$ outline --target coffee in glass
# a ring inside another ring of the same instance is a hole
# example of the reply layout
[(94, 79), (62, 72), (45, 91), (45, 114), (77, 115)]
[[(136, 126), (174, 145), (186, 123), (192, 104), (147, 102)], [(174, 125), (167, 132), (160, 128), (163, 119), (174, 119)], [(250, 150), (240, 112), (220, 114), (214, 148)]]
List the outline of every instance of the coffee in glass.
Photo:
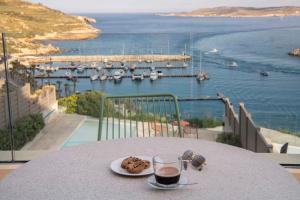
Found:
[(165, 185), (175, 184), (179, 182), (181, 171), (181, 162), (180, 158), (177, 157), (173, 159), (171, 157), (171, 159), (165, 156), (156, 156), (154, 157), (153, 158), (153, 162), (154, 172), (155, 178), (157, 183)]

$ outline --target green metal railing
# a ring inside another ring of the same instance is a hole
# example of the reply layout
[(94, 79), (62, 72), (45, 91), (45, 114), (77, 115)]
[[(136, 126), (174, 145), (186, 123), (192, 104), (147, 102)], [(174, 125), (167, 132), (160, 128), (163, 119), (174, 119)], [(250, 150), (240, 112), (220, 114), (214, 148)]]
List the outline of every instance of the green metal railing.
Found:
[(103, 96), (101, 99), (101, 103), (98, 136), (98, 140), (103, 140), (134, 137), (145, 137), (162, 136), (183, 137), (182, 130), (180, 124), (180, 115), (177, 97), (171, 94), (147, 94), (143, 95), (134, 95), (112, 96)]

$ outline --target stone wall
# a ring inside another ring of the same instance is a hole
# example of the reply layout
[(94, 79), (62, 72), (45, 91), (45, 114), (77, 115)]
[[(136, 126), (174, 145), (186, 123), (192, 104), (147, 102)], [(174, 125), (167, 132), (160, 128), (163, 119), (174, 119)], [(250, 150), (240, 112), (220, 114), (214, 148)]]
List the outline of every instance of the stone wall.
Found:
[[(29, 114), (34, 113), (42, 113), (44, 117), (45, 117), (54, 110), (57, 109), (56, 91), (54, 86), (44, 86), (42, 89), (38, 90), (32, 95), (30, 89), (30, 84), (26, 83), (24, 86), (16, 88), (14, 91), (10, 92), (11, 111), (12, 115), (12, 121), (13, 123), (18, 119)], [(0, 93), (0, 128), (6, 127), (9, 121), (8, 110), (8, 106), (7, 97), (5, 93)]]

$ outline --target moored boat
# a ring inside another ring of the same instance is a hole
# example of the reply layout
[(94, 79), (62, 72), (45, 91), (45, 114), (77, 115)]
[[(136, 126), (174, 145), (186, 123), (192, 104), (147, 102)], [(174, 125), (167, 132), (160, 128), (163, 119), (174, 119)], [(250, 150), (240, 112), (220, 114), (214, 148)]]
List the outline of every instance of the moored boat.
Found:
[(129, 68), (129, 69), (132, 73), (136, 68), (136, 64), (132, 64)]
[(99, 77), (99, 75), (98, 74), (94, 74), (90, 76), (90, 80), (93, 81), (97, 80)]
[(97, 68), (95, 67), (97, 67), (97, 63), (96, 62), (92, 62), (94, 63), (91, 63), (91, 67)]
[(112, 62), (106, 62), (105, 65), (106, 68), (112, 68), (113, 66)]
[(218, 53), (220, 51), (218, 49), (214, 48), (210, 51), (208, 52), (211, 53)]
[(166, 67), (169, 68), (173, 66), (170, 62), (167, 62)]
[(113, 78), (115, 82), (117, 82), (121, 81), (124, 73), (122, 71), (124, 70), (118, 70), (114, 72)]
[(150, 80), (153, 81), (157, 80), (158, 79), (158, 75), (157, 71), (151, 71), (150, 76)]
[(162, 77), (164, 75), (162, 71), (159, 70), (157, 71), (158, 77)]
[(132, 74), (132, 80), (135, 81), (142, 81), (144, 79), (144, 75), (142, 74)]
[(77, 67), (77, 73), (83, 73), (85, 69), (85, 66), (81, 65)]
[(67, 80), (71, 80), (73, 76), (71, 71), (67, 71), (65, 74), (65, 75), (67, 78)]

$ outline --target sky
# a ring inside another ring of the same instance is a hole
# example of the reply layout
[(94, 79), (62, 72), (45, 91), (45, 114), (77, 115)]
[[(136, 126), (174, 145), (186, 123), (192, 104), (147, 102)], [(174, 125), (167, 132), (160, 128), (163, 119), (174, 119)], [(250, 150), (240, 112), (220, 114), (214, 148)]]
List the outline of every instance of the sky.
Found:
[(245, 6), (258, 7), (279, 6), (283, 6), (287, 5), (294, 6), (300, 6), (300, 0), (27, 0), (36, 3), (41, 3), (50, 7), (56, 9), (69, 13), (109, 13), (148, 12), (168, 12), (189, 11), (200, 8), (222, 6)]

